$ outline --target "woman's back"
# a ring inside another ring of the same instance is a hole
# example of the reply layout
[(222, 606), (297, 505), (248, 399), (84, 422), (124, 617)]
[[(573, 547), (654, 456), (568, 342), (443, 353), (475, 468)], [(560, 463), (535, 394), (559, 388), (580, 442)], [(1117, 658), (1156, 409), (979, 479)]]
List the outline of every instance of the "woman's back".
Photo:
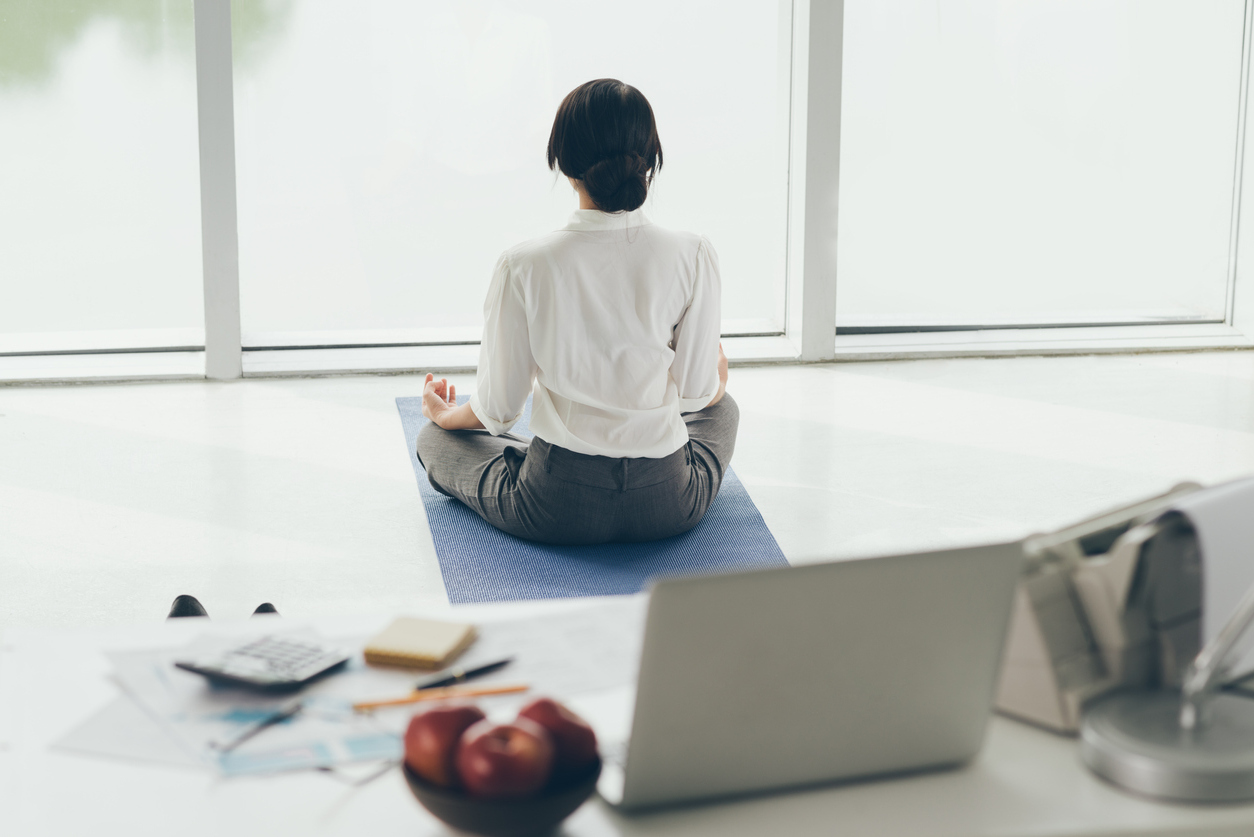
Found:
[[(564, 229), (513, 248), (501, 257), (485, 309), (486, 328), (478, 391), (471, 407), (489, 429), (513, 423), (525, 394), (510, 382), (536, 378), (532, 431), (548, 442), (580, 453), (617, 457), (663, 457), (683, 446), (689, 438), (680, 413), (703, 408), (718, 387), (717, 364), (719, 277), (715, 253), (703, 237), (652, 225), (640, 210), (618, 214), (579, 209)], [(513, 336), (526, 333), (526, 350)]]

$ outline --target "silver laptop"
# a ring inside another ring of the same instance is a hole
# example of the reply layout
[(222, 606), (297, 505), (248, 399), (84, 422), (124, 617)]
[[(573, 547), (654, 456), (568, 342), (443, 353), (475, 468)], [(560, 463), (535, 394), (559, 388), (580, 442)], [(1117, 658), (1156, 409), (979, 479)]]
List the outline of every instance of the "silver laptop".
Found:
[(978, 753), (989, 718), (1012, 598), (1022, 559), (1020, 542), (920, 554), (664, 581), (654, 587), (649, 604), (631, 729), (626, 747), (610, 748), (599, 785), (601, 795), (615, 806), (634, 808), (961, 764)]

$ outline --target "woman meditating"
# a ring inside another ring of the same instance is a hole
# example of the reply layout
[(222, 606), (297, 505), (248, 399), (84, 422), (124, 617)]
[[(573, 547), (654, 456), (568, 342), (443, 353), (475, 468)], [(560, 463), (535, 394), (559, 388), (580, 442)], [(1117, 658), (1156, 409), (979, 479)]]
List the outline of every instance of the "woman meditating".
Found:
[[(521, 538), (553, 544), (588, 544), (655, 540), (688, 531), (701, 520), (716, 495), (733, 453), (738, 422), (738, 406), (725, 392), (728, 366), (720, 345), (720, 280), (717, 256), (705, 237), (655, 226), (639, 210), (664, 157), (650, 104), (637, 89), (611, 78), (585, 82), (568, 95), (558, 109), (548, 144), (548, 164), (570, 179), (580, 205), (562, 230), (511, 248), (500, 257), (489, 288), (475, 395), (459, 407), (454, 386), (427, 374), (422, 411), (430, 421), (419, 433), (416, 452), (434, 488), (463, 502), (494, 527)], [(521, 416), (529, 394), (534, 394), (530, 441), (508, 433)]]

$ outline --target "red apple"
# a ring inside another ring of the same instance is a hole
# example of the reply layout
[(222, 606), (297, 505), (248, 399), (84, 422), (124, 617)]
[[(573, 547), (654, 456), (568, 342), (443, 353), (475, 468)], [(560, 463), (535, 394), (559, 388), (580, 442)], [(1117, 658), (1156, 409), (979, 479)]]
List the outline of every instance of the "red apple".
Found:
[(405, 762), (413, 771), (426, 780), (444, 787), (454, 787), (457, 783), (457, 775), (455, 767), (455, 755), (462, 733), (468, 728), (485, 718), (484, 712), (476, 706), (467, 704), (450, 704), (432, 708), (416, 715), (411, 719), (405, 735)]
[(528, 719), (545, 728), (552, 735), (555, 751), (555, 771), (564, 774), (574, 773), (588, 767), (598, 759), (597, 739), (594, 731), (582, 718), (561, 704), (549, 698), (538, 698), (525, 706), (519, 713), (519, 717)]
[(456, 755), (457, 772), (466, 790), (473, 795), (490, 798), (518, 798), (534, 793), (546, 784), (552, 770), (554, 755), (552, 740), (544, 728), (527, 719), (519, 719), (511, 724), (494, 725), (491, 721), (481, 721), (464, 731)]

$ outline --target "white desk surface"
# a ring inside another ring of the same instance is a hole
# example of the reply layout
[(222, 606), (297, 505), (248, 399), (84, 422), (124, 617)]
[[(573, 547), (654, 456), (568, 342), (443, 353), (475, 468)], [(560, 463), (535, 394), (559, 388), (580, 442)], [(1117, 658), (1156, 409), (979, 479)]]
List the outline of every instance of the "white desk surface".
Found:
[[(355, 837), (447, 835), (449, 831), (418, 806), (397, 770), (355, 789), (313, 771), (260, 778), (223, 779), (210, 773), (95, 758), (50, 750), (48, 745), (116, 696), (101, 649), (180, 643), (207, 629), (201, 619), (120, 629), (6, 632), (0, 652), (0, 834), (27, 837), (76, 834), (99, 835), (351, 835)], [(1160, 804), (1129, 796), (1092, 777), (1079, 762), (1076, 743), (1002, 718), (993, 718), (982, 754), (967, 768), (883, 781), (837, 786), (626, 817), (615, 813), (595, 796), (564, 824), (563, 835), (876, 835), (880, 837), (1008, 837), (1012, 835), (1254, 835), (1254, 806), (1192, 807)], [(479, 620), (549, 612), (578, 604), (543, 602), (457, 608), (458, 617)], [(385, 619), (313, 621), (328, 634), (371, 628)]]

